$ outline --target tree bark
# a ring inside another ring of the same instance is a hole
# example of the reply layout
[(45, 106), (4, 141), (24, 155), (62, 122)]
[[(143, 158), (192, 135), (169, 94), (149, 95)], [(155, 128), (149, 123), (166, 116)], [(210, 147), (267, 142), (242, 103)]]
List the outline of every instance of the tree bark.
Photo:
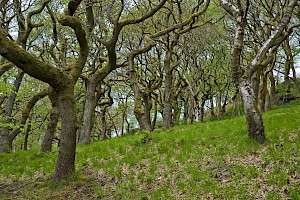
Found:
[(168, 128), (172, 126), (172, 110), (173, 96), (172, 92), (173, 88), (173, 69), (171, 69), (171, 57), (172, 55), (170, 51), (166, 51), (166, 56), (164, 64), (164, 69), (166, 74), (165, 79), (165, 89), (164, 98), (163, 117), (163, 126), (164, 128)]
[[(222, 92), (220, 91), (218, 91), (217, 100), (217, 109), (218, 109), (217, 113), (217, 117), (220, 119), (224, 119), (224, 110), (222, 104)], [(226, 105), (226, 102), (223, 103)], [(225, 109), (225, 106), (224, 107)]]
[(252, 76), (251, 79), (251, 83), (255, 96), (256, 100), (257, 98), (258, 100), (260, 87), (261, 81), (262, 69), (257, 70)]
[(107, 129), (106, 116), (105, 118), (106, 114), (106, 107), (105, 107), (101, 109), (100, 115), (101, 131), (100, 140), (104, 140), (104, 139), (108, 138), (107, 135)]
[(210, 103), (210, 107), (211, 105), (210, 109), (210, 113), (213, 118), (215, 118), (215, 110), (214, 112), (215, 109), (213, 97), (213, 95), (210, 95), (210, 99), (209, 97)]
[(288, 58), (285, 63), (284, 73), (284, 77), (285, 91), (286, 95), (287, 94), (291, 92), (290, 88), (291, 89), (289, 73), (290, 73), (290, 59)]
[[(189, 124), (193, 124), (195, 119), (196, 119), (196, 112), (197, 112), (200, 110), (196, 108), (195, 103), (195, 99), (193, 95), (190, 95), (190, 96), (186, 98), (186, 103), (187, 101), (186, 107), (187, 105), (186, 116), (186, 123)], [(199, 106), (198, 107), (199, 109)]]
[(269, 90), (270, 96), (270, 103), (269, 108), (271, 108), (275, 105), (276, 105), (277, 100), (276, 99), (276, 87), (275, 78), (273, 74), (273, 70), (272, 72), (271, 70), (268, 76), (270, 81), (270, 90), (269, 88), (270, 92)]
[(250, 84), (250, 81), (247, 80), (242, 78), (240, 81), (239, 86), (242, 97), (244, 104), (244, 111), (245, 111), (249, 137), (254, 139), (261, 143), (264, 143), (266, 138), (265, 139), (264, 130), (264, 126), (263, 124), (261, 112), (259, 112), (257, 104), (257, 100), (255, 96), (255, 93)]
[(143, 118), (145, 118), (145, 122), (148, 129), (147, 130), (151, 131), (151, 111), (153, 104), (152, 106), (153, 102), (152, 99), (151, 94), (145, 94), (143, 95), (144, 103), (144, 108), (145, 112), (144, 113), (145, 117)]
[(50, 116), (47, 127), (43, 141), (41, 145), (41, 152), (51, 152), (52, 150), (52, 145), (53, 139), (55, 135), (57, 125), (59, 118), (59, 112), (58, 105), (53, 106), (51, 112), (50, 111)]
[(24, 145), (23, 149), (26, 150), (28, 150), (28, 140), (31, 129), (31, 121), (29, 121), (28, 125), (25, 132), (24, 141)]
[(181, 110), (182, 106), (182, 102), (177, 101), (173, 103), (174, 112), (173, 121), (172, 123), (175, 127), (175, 125), (179, 125)]
[(149, 123), (147, 123), (147, 118), (143, 108), (143, 103), (141, 95), (135, 95), (134, 106), (134, 113), (136, 118), (138, 122), (140, 131), (145, 130), (149, 130), (149, 132), (151, 128)]
[[(199, 122), (203, 122), (204, 120), (205, 111), (204, 110), (205, 103), (207, 99), (205, 98), (201, 100), (199, 108)], [(199, 102), (196, 103), (199, 105)]]
[(10, 62), (8, 63), (6, 63), (1, 66), (0, 71), (0, 76), (2, 76), (5, 72), (10, 70), (10, 69), (14, 67), (14, 64)]
[(44, 138), (41, 145), (41, 152), (51, 152), (52, 150), (52, 144), (56, 129), (59, 118), (60, 113), (59, 112), (58, 98), (56, 93), (53, 91), (51, 91), (51, 92), (49, 95), (52, 105), (52, 109), (50, 113), (50, 116)]
[(65, 87), (55, 91), (58, 97), (59, 110), (61, 117), (62, 122), (61, 133), (62, 131), (61, 138), (61, 143), (58, 156), (56, 167), (54, 174), (54, 182), (58, 182), (62, 179), (68, 178), (74, 173), (75, 169), (75, 161), (76, 139), (76, 128), (77, 130), (76, 112), (74, 100), (74, 83), (65, 86)]
[(270, 97), (268, 89), (268, 74), (272, 69), (273, 71), (273, 66), (271, 69), (266, 71), (262, 73), (261, 78), (261, 83), (259, 93), (259, 97), (258, 102), (259, 110), (260, 112), (264, 112), (269, 109), (270, 105)]
[(157, 118), (158, 108), (157, 110), (158, 104), (158, 97), (156, 94), (154, 104), (154, 115), (153, 119), (151, 123), (151, 131), (153, 131), (155, 129), (156, 125)]
[(82, 124), (80, 135), (79, 142), (85, 144), (90, 144), (92, 140), (91, 139), (91, 134), (93, 127), (93, 120), (95, 113), (96, 101), (96, 97), (95, 92), (96, 94), (96, 89), (97, 83), (92, 79), (90, 80), (86, 80), (86, 88), (84, 104), (84, 110)]

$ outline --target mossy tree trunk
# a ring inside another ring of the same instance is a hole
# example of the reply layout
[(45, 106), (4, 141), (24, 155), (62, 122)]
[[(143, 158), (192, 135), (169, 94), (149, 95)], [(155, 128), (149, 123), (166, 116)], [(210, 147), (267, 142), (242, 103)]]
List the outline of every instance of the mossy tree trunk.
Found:
[(265, 75), (262, 75), (261, 79), (261, 83), (259, 92), (259, 96), (258, 105), (260, 112), (265, 112), (267, 108), (266, 107), (268, 106), (266, 106), (268, 98), (268, 91), (267, 84), (268, 76), (264, 74)]
[(101, 107), (100, 116), (100, 122), (101, 126), (100, 133), (101, 135), (99, 137), (100, 140), (104, 140), (104, 139), (108, 138), (107, 133), (108, 129), (107, 131), (106, 115), (107, 107), (103, 107), (102, 109)]
[(268, 82), (269, 72), (270, 74), (273, 70), (276, 62), (276, 57), (274, 56), (273, 62), (269, 65), (268, 69), (264, 69), (266, 70), (261, 74), (261, 83), (259, 93), (258, 107), (261, 112), (265, 112), (267, 110), (271, 108), (271, 93), (273, 89), (272, 86), (272, 82), (271, 85), (270, 92), (268, 89)]
[(143, 95), (144, 103), (144, 108), (145, 114), (144, 112), (145, 117), (145, 121), (147, 125), (147, 129), (149, 126), (149, 130), (151, 130), (151, 111), (153, 104), (152, 96), (150, 92), (146, 92), (148, 93)]
[(273, 72), (274, 71), (270, 71), (269, 75), (268, 76), (270, 83), (270, 90), (269, 88), (270, 100), (269, 107), (268, 107), (269, 109), (273, 107), (275, 105), (276, 105), (277, 100), (276, 95), (276, 85), (275, 78)]
[(214, 100), (214, 96), (212, 95), (211, 94), (209, 99), (210, 105), (210, 113), (213, 118), (215, 118), (215, 111)]
[(158, 103), (159, 105), (158, 100), (158, 95), (155, 95), (154, 106), (153, 111), (154, 109), (153, 113), (154, 111), (154, 116), (152, 121), (151, 124), (151, 131), (153, 131), (155, 129), (156, 125), (158, 110)]
[(204, 109), (205, 103), (207, 99), (208, 98), (204, 97), (200, 100), (202, 101), (197, 103), (199, 107), (198, 110), (199, 108), (199, 118), (198, 116), (199, 122), (203, 122), (204, 120), (205, 110)]
[(183, 105), (182, 101), (178, 100), (177, 101), (173, 103), (174, 112), (172, 113), (174, 113), (173, 120), (172, 124), (174, 124), (174, 126), (179, 125), (181, 112), (181, 109)]
[(52, 150), (52, 145), (53, 139), (55, 135), (56, 130), (58, 121), (59, 121), (60, 112), (59, 111), (58, 97), (56, 93), (52, 90), (49, 95), (50, 101), (51, 99), (52, 108), (51, 110), (49, 119), (46, 132), (45, 133), (41, 146), (41, 152), (51, 152)]
[(173, 96), (173, 92), (172, 94), (173, 88), (173, 71), (174, 71), (171, 65), (171, 62), (172, 54), (170, 51), (166, 51), (166, 54), (164, 63), (165, 79), (164, 99), (163, 110), (163, 126), (164, 128), (168, 128), (172, 126), (172, 114)]
[(28, 150), (28, 140), (31, 130), (31, 121), (29, 118), (29, 121), (25, 131), (24, 141), (24, 145), (23, 149), (26, 150)]
[(74, 100), (74, 84), (73, 80), (71, 83), (67, 85), (63, 88), (57, 90), (53, 88), (57, 94), (58, 100), (59, 109), (62, 123), (61, 128), (61, 132), (62, 132), (60, 140), (61, 141), (60, 146), (56, 167), (54, 174), (54, 181), (57, 182), (65, 178), (70, 177), (74, 173), (75, 169), (75, 160), (76, 140), (76, 136), (77, 122), (75, 105)]
[(96, 101), (96, 90), (97, 82), (92, 79), (91, 80), (87, 79), (86, 82), (86, 89), (84, 103), (84, 110), (83, 115), (82, 124), (80, 132), (80, 136), (79, 141), (80, 143), (89, 144), (91, 143), (91, 134), (93, 127), (93, 118), (95, 113)]
[(196, 119), (195, 112), (196, 114), (195, 109), (195, 100), (194, 95), (190, 95), (186, 98), (185, 102), (186, 100), (185, 108), (186, 112), (185, 116), (187, 117), (185, 117), (187, 125), (188, 124), (193, 124), (195, 119)]
[[(217, 117), (220, 119), (224, 119), (224, 112), (222, 104), (222, 94), (220, 90), (219, 89), (217, 96)], [(224, 103), (225, 105), (226, 103), (226, 99)]]

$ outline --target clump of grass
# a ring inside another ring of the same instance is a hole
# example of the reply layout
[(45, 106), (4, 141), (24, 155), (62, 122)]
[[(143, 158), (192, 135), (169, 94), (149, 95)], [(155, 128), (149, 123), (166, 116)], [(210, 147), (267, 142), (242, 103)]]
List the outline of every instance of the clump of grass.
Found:
[(151, 132), (147, 131), (143, 131), (139, 134), (142, 134), (141, 143), (143, 144), (150, 143), (152, 140), (152, 136)]

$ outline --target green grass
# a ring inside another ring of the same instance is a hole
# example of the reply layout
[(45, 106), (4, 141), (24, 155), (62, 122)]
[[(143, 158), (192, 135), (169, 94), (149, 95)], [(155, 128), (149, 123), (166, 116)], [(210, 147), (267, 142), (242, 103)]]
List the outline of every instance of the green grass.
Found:
[(94, 199), (98, 198), (107, 199), (241, 199), (300, 199), (300, 133), (300, 102), (297, 101), (269, 111), (263, 115), (268, 142), (262, 146), (248, 137), (244, 117), (238, 117), (221, 121), (212, 121), (190, 125), (177, 126), (166, 130), (157, 130), (151, 134), (145, 133), (96, 142), (88, 146), (79, 145), (77, 149), (76, 164), (76, 175), (67, 183), (59, 185), (54, 185), (51, 180), (57, 154), (57, 150), (48, 154), (41, 154), (36, 151), (24, 151), (8, 154), (0, 154), (0, 199)]

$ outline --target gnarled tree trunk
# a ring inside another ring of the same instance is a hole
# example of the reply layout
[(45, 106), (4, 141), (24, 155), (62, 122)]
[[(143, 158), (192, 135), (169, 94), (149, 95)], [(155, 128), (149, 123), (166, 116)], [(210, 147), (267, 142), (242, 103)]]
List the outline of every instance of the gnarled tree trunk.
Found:
[(195, 104), (195, 99), (193, 95), (190, 95), (190, 96), (186, 98), (186, 103), (185, 107), (186, 111), (186, 123), (189, 124), (193, 124), (195, 119), (196, 119), (195, 115), (196, 111)]
[(107, 135), (107, 130), (106, 115), (106, 107), (105, 107), (101, 109), (100, 114), (100, 120), (101, 126), (100, 133), (101, 135), (99, 137), (100, 140), (103, 140), (109, 137)]
[(151, 126), (148, 119), (147, 118), (145, 111), (144, 113), (143, 103), (141, 95), (136, 95), (134, 101), (134, 113), (139, 125), (139, 129), (142, 130), (151, 130)]
[(62, 134), (61, 135), (61, 140), (57, 163), (54, 175), (54, 181), (57, 182), (64, 178), (69, 177), (74, 173), (75, 169), (75, 161), (76, 139), (76, 133), (77, 125), (76, 112), (74, 100), (74, 84), (69, 84), (64, 87), (57, 90), (53, 88), (57, 94), (58, 100), (59, 110), (61, 118), (62, 123), (61, 130)]
[(199, 111), (199, 118), (198, 116), (199, 122), (203, 122), (204, 120), (205, 111), (204, 110), (205, 103), (207, 99), (208, 98), (204, 98), (200, 101), (202, 102), (197, 102), (196, 106), (197, 104), (199, 108), (198, 107)]
[(170, 51), (166, 51), (166, 56), (164, 65), (164, 69), (166, 74), (165, 79), (165, 89), (164, 94), (163, 121), (163, 126), (164, 128), (168, 128), (171, 127), (172, 123), (172, 112), (173, 96), (172, 92), (173, 88), (173, 70), (171, 67), (171, 57), (172, 55)]
[(53, 139), (55, 135), (55, 132), (59, 118), (59, 112), (58, 105), (53, 106), (51, 111), (50, 113), (50, 116), (44, 138), (41, 145), (41, 152), (51, 152), (52, 150), (52, 145)]
[(275, 88), (276, 84), (275, 82), (275, 78), (272, 71), (271, 70), (268, 76), (270, 83), (270, 87), (269, 91), (270, 97), (270, 103), (268, 108), (270, 109), (271, 108), (275, 105), (276, 105), (277, 100), (276, 99), (276, 92)]
[(24, 150), (28, 150), (28, 141), (29, 135), (31, 131), (31, 120), (29, 120), (28, 125), (25, 131), (24, 142), (24, 147), (23, 148)]
[(144, 94), (143, 97), (145, 103), (144, 106), (145, 113), (143, 114), (145, 114), (145, 118), (147, 126), (147, 128), (148, 126), (150, 131), (151, 129), (151, 110), (153, 105), (152, 96), (151, 94)]
[(159, 96), (155, 95), (154, 108), (154, 115), (153, 119), (151, 123), (151, 130), (152, 132), (155, 128), (157, 119), (158, 107), (157, 109), (158, 105), (158, 97)]
[(50, 113), (50, 116), (44, 138), (41, 145), (41, 152), (51, 152), (52, 150), (52, 144), (56, 129), (59, 118), (60, 112), (59, 114), (58, 99), (57, 95), (53, 90), (49, 95), (52, 105), (52, 109)]
[(86, 80), (86, 88), (84, 104), (84, 111), (83, 115), (82, 124), (79, 141), (80, 143), (89, 144), (91, 143), (91, 134), (93, 127), (93, 118), (95, 113), (96, 101), (96, 82), (92, 80)]

